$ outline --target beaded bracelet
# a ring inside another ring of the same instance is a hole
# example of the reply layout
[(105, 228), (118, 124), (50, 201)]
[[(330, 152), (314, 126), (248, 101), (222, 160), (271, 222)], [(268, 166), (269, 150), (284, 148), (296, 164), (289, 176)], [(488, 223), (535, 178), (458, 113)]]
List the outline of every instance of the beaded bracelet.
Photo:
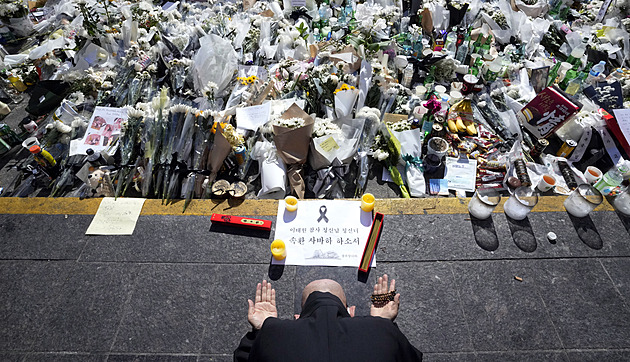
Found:
[(395, 290), (388, 293), (380, 294), (372, 294), (370, 297), (371, 301), (373, 305), (380, 308), (381, 307), (385, 306), (388, 302), (393, 301), (396, 294), (396, 290)]

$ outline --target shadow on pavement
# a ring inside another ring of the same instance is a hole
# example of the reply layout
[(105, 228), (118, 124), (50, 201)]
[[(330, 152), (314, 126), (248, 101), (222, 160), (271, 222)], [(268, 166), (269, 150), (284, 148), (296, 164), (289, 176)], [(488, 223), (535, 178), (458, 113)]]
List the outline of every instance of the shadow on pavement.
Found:
[(272, 264), (273, 260), (273, 256), (270, 262), (270, 267), (269, 265), (268, 275), (271, 280), (275, 281), (279, 280), (282, 276), (284, 271), (285, 266), (284, 263), (280, 264)]
[(499, 246), (499, 242), (493, 220), (491, 216), (486, 219), (478, 219), (471, 215), (470, 214), (470, 218), (476, 242), (481, 248), (487, 251), (493, 251), (497, 250)]
[(213, 232), (224, 233), (233, 235), (253, 237), (261, 238), (265, 239), (269, 239), (271, 231), (265, 231), (245, 228), (216, 224), (212, 224), (209, 231)]
[(506, 215), (507, 222), (513, 239), (516, 246), (523, 251), (530, 253), (535, 251), (537, 248), (537, 242), (530, 222), (528, 218), (521, 220), (517, 220), (513, 219)]
[(630, 217), (623, 214), (618, 211), (615, 211), (628, 233), (630, 233)]
[(596, 250), (599, 250), (603, 248), (603, 241), (592, 220), (588, 215), (582, 218), (573, 216), (571, 214), (567, 213), (577, 233), (579, 238), (589, 247)]

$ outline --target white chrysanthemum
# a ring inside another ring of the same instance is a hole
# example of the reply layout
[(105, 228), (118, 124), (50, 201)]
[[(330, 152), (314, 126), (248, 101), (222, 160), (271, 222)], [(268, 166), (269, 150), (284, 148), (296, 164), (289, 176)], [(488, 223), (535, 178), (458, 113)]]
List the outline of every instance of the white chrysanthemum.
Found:
[(381, 161), (385, 160), (389, 157), (389, 153), (385, 151), (378, 149), (373, 152), (373, 157), (379, 161)]

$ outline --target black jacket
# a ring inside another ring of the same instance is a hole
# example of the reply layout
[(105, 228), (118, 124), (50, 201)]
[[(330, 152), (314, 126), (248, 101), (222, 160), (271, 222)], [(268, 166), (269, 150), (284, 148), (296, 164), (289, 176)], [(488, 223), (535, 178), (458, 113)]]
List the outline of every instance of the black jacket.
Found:
[(299, 320), (283, 320), (275, 318), (267, 318), (260, 331), (249, 332), (241, 341), (234, 353), (234, 361), (265, 361), (282, 362), (296, 361), (337, 362), (358, 361), (362, 362), (421, 361), (422, 355), (407, 339), (392, 321), (378, 317), (357, 317), (351, 318), (341, 300), (330, 293), (314, 292), (308, 297)]

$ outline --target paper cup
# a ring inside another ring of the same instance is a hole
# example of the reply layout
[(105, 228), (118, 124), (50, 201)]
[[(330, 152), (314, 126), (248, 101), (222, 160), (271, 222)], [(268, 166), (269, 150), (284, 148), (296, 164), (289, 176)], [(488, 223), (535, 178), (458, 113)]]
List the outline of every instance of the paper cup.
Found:
[(588, 166), (584, 175), (588, 183), (592, 185), (598, 182), (602, 177), (602, 171), (598, 169), (599, 168), (592, 166)]
[(474, 88), (478, 82), (478, 78), (472, 74), (466, 74), (463, 78), (463, 86), (461, 90), (461, 94), (466, 95), (472, 93), (474, 90)]
[(545, 174), (541, 179), (539, 182), (537, 187), (539, 191), (544, 192), (548, 191), (554, 187), (556, 183), (556, 181), (555, 177), (551, 175)]
[(36, 121), (31, 121), (23, 126), (25, 130), (29, 133), (33, 133), (33, 132), (37, 131), (38, 127), (37, 123), (34, 122)]
[(448, 142), (442, 138), (438, 137), (434, 137), (428, 140), (427, 147), (427, 155), (433, 154), (437, 155), (440, 159), (445, 156), (448, 150), (449, 146)]

